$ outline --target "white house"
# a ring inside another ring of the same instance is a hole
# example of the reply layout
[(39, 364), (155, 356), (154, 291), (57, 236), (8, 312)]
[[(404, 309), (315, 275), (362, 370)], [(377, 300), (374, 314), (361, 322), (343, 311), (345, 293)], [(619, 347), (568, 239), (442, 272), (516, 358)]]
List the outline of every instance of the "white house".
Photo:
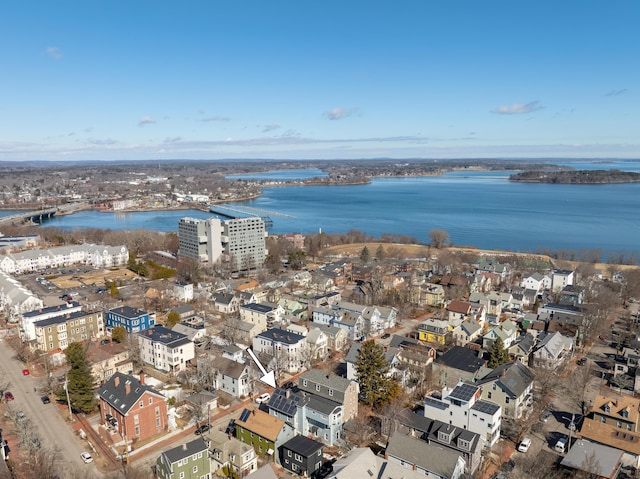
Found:
[(215, 381), (215, 385), (216, 389), (223, 391), (238, 399), (249, 396), (251, 392), (250, 367), (246, 364), (241, 363), (222, 357), (215, 359), (215, 366), (216, 370)]
[(536, 295), (537, 294), (546, 289), (551, 289), (551, 278), (549, 275), (545, 275), (536, 272), (529, 275), (523, 278), (519, 285), (525, 289), (530, 289), (536, 291)]
[(17, 322), (21, 314), (25, 312), (34, 310), (43, 307), (43, 301), (26, 288), (19, 282), (9, 275), (0, 271), (0, 309), (4, 310), (8, 318), (9, 322)]
[(538, 336), (539, 342), (533, 353), (534, 361), (537, 366), (545, 367), (551, 369), (555, 369), (565, 361), (567, 357), (570, 357), (573, 351), (574, 344), (572, 339), (564, 336), (557, 331), (552, 333), (542, 333)]
[(568, 270), (553, 270), (551, 280), (551, 290), (554, 292), (559, 292), (563, 289), (568, 285), (574, 285), (574, 271)]
[(137, 334), (142, 361), (152, 366), (161, 371), (173, 373), (180, 371), (185, 370), (190, 361), (195, 358), (194, 344), (186, 335), (173, 331), (163, 326), (158, 325), (154, 327), (141, 332)]
[(22, 313), (19, 320), (21, 332), (21, 338), (25, 341), (32, 341), (36, 339), (36, 334), (34, 324), (37, 322), (58, 317), (66, 316), (68, 314), (81, 312), (82, 306), (77, 302), (68, 302), (58, 305), (44, 308), (44, 307)]
[(177, 282), (174, 286), (174, 296), (178, 301), (187, 302), (194, 300), (194, 287), (192, 283), (181, 282)]
[(478, 434), (485, 439), (488, 447), (492, 447), (498, 440), (500, 436), (502, 409), (500, 405), (492, 402), (480, 399), (482, 392), (480, 387), (470, 384), (459, 382), (454, 389), (443, 389), (441, 394), (435, 393), (426, 396), (424, 403), (424, 417), (440, 421)]
[(305, 369), (308, 358), (308, 346), (305, 337), (297, 334), (280, 329), (274, 328), (258, 334), (253, 339), (253, 349), (256, 353), (268, 355), (273, 358), (275, 368), (281, 371), (285, 371), (289, 373), (294, 373), (299, 372)]
[(320, 360), (325, 359), (328, 353), (328, 346), (329, 342), (328, 337), (323, 331), (317, 328), (313, 328), (306, 336), (306, 340), (308, 344), (308, 349), (310, 357), (315, 360)]

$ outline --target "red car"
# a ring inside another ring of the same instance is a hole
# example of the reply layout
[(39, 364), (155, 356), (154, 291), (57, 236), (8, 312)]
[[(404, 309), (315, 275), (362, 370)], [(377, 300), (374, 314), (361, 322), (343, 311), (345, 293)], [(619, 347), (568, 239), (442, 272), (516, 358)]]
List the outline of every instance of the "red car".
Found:
[(30, 374), (30, 373), (29, 369), (23, 369), (22, 372), (23, 375), (26, 376)]
[(7, 401), (14, 400), (14, 396), (13, 395), (10, 391), (6, 391), (4, 394), (4, 396)]

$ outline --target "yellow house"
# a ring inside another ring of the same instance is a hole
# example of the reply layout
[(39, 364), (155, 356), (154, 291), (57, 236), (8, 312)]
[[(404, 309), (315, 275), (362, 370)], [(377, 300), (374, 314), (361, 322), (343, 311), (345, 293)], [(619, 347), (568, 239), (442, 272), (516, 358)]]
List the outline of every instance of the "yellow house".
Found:
[(423, 304), (427, 306), (440, 307), (444, 305), (446, 299), (445, 294), (444, 288), (439, 284), (427, 283), (422, 288), (423, 300)]
[(433, 319), (429, 319), (420, 324), (418, 331), (420, 340), (432, 343), (443, 344), (443, 346), (446, 342), (447, 335), (450, 334), (453, 328), (447, 321)]

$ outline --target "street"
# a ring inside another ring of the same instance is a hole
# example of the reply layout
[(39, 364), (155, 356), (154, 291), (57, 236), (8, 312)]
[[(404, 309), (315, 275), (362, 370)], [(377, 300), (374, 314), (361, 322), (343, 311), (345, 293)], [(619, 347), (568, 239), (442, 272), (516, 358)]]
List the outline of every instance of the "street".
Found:
[[(83, 448), (81, 441), (73, 432), (71, 427), (56, 409), (55, 398), (51, 398), (51, 404), (43, 404), (40, 398), (41, 394), (33, 390), (39, 386), (40, 379), (29, 375), (23, 375), (24, 365), (16, 357), (15, 351), (3, 341), (0, 341), (0, 368), (2, 372), (0, 378), (0, 383), (4, 388), (12, 393), (15, 399), (6, 403), (8, 408), (23, 411), (38, 433), (41, 440), (41, 447), (55, 452), (59, 456), (60, 462), (65, 464), (64, 470), (68, 475), (72, 472), (70, 470), (91, 468), (96, 476), (100, 475), (94, 464), (84, 464), (80, 456), (83, 451), (88, 450)], [(5, 430), (12, 430), (13, 426), (10, 419), (5, 417)], [(10, 454), (14, 459), (18, 453), (14, 448)]]

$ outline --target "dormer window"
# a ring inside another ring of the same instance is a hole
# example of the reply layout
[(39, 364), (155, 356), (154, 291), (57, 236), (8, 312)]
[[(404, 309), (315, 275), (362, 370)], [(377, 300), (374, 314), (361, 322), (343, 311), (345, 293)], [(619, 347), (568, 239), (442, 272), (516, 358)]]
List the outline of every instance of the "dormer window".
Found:
[(606, 404), (604, 407), (604, 412), (607, 413), (611, 413), (609, 404)]
[(629, 413), (628, 408), (627, 410), (626, 408), (622, 410), (622, 417), (627, 418), (629, 417)]

